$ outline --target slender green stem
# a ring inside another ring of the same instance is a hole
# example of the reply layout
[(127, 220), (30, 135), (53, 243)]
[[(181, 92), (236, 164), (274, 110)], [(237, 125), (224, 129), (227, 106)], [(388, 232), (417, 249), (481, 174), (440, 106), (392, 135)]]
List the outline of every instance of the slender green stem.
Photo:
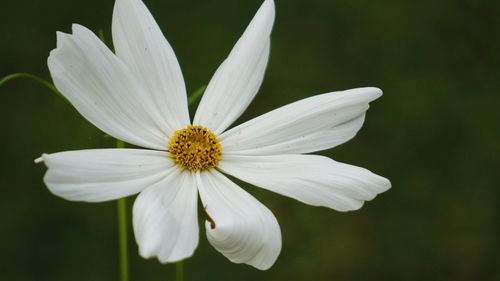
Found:
[(103, 43), (107, 43), (106, 42), (103, 29), (99, 29), (98, 32), (98, 36)]
[(24, 78), (32, 80), (40, 84), (63, 99), (65, 102), (69, 103), (67, 99), (57, 90), (53, 84), (46, 80), (35, 75), (28, 73), (14, 73), (3, 77), (0, 80), (0, 87), (4, 85), (6, 83), (11, 80), (22, 78)]
[(126, 197), (118, 199), (117, 203), (119, 231), (119, 250), (120, 272), (120, 281), (129, 281), (128, 254), (127, 236), (126, 205)]
[[(128, 249), (127, 226), (126, 202), (126, 198), (122, 198), (117, 200), (118, 224), (119, 246), (119, 253), (120, 275), (120, 281), (129, 281), (129, 268), (128, 253)], [(120, 140), (116, 140), (116, 148), (124, 148), (125, 146), (124, 142)]]
[(183, 261), (180, 261), (176, 263), (176, 281), (184, 281), (184, 268)]
[(192, 94), (188, 97), (188, 105), (191, 105), (202, 96), (207, 87), (206, 85), (199, 88)]
[(9, 75), (8, 75), (0, 79), (0, 86), (11, 80), (18, 78), (26, 78), (31, 79), (41, 84), (46, 87), (53, 92), (57, 94), (60, 94), (56, 88), (49, 82), (35, 75), (27, 73), (14, 73)]

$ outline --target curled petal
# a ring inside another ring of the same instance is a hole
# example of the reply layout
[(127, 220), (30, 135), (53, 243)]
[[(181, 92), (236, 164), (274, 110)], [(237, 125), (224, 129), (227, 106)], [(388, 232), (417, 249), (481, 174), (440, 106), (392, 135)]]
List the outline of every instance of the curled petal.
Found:
[(213, 169), (205, 172), (197, 173), (197, 183), (201, 199), (209, 218), (205, 223), (207, 237), (209, 241), (216, 249), (234, 263), (246, 263), (264, 271), (273, 265), (281, 250), (281, 235), (279, 226), (272, 212), (246, 192), (217, 171)]
[(184, 170), (176, 169), (176, 171), (161, 181), (141, 192), (134, 204), (133, 211), (133, 223), (136, 240), (139, 246), (139, 251), (142, 256), (147, 258), (157, 256), (160, 262), (175, 262), (190, 257), (193, 253), (198, 244), (199, 234), (197, 215), (197, 202), (198, 194), (194, 176), (189, 172)]

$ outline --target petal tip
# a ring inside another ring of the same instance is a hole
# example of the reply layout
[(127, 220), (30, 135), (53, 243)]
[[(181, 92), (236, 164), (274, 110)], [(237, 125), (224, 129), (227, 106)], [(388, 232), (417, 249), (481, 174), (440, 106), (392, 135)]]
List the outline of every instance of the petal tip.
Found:
[(377, 96), (377, 98), (381, 96), (382, 96), (383, 92), (380, 88), (374, 87), (373, 88), (373, 89)]
[(72, 26), (72, 32), (75, 33), (79, 31), (80, 30), (85, 29), (87, 28), (85, 28), (81, 25), (76, 23), (72, 23), (71, 28)]
[(382, 182), (381, 186), (383, 190), (380, 192), (384, 192), (390, 189), (391, 187), (392, 189), (392, 184), (390, 180), (386, 178), (382, 177), (383, 181), (383, 184)]
[(59, 31), (57, 31), (56, 34), (56, 48), (51, 51), (49, 56), (52, 56), (53, 52), (62, 47), (69, 39), (71, 35), (67, 33)]
[(262, 4), (261, 9), (265, 10), (270, 13), (269, 15), (273, 20), (274, 22), (275, 12), (275, 4), (273, 0), (267, 0)]
[(365, 91), (364, 92), (372, 94), (374, 96), (374, 100), (375, 99), (379, 97), (383, 94), (383, 92), (380, 88), (376, 87), (366, 87), (364, 88), (360, 88)]
[(263, 4), (262, 5), (262, 6), (270, 9), (275, 10), (275, 5), (274, 0), (265, 0)]
[(35, 164), (38, 164), (44, 162), (44, 159), (43, 158), (45, 154), (44, 154), (38, 158), (37, 157), (34, 161)]
[(270, 33), (274, 22), (275, 16), (275, 5), (273, 0), (265, 0), (260, 7), (256, 13), (254, 18), (252, 22), (257, 22), (270, 29), (265, 33)]

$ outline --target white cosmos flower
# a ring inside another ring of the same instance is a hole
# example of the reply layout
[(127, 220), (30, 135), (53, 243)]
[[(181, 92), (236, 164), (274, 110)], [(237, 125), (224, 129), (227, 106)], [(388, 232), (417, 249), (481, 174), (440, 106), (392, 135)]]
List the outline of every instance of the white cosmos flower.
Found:
[(304, 154), (334, 147), (351, 139), (361, 127), (370, 102), (382, 95), (378, 88), (361, 88), (313, 96), (282, 107), (228, 130), (229, 126), (242, 114), (256, 94), (261, 84), (269, 56), (270, 38), (275, 13), (273, 0), (265, 1), (229, 55), (211, 79), (192, 122), (190, 120), (183, 76), (173, 51), (150, 13), (140, 0), (117, 0), (114, 8), (112, 28), (115, 55), (87, 28), (74, 24), (71, 34), (57, 32), (57, 48), (50, 53), (48, 64), (55, 86), (86, 119), (111, 136), (146, 149), (97, 149), (44, 154), (36, 162), (44, 161), (48, 168), (44, 181), (51, 192), (67, 200), (94, 202), (107, 201), (139, 193), (133, 208), (133, 227), (142, 257), (157, 257), (162, 262), (175, 262), (191, 256), (198, 244), (197, 198), (199, 194), (208, 218), (205, 224), (207, 238), (212, 245), (232, 262), (249, 264), (259, 269), (268, 269), (276, 260), (281, 248), (280, 228), (272, 212), (223, 174), (228, 174), (249, 183), (315, 206), (324, 206), (340, 211), (358, 210), (364, 203), (390, 188), (390, 181), (365, 169), (337, 162), (327, 157)]

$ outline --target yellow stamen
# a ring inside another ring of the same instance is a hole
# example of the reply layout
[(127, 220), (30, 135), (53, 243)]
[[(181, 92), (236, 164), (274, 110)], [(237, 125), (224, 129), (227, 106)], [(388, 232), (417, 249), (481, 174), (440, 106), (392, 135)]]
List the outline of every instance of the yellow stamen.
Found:
[(170, 156), (174, 159), (176, 163), (182, 167), (193, 171), (206, 169), (216, 167), (221, 158), (222, 149), (218, 139), (213, 132), (202, 126), (188, 125), (186, 128), (176, 131), (170, 140), (169, 147)]

